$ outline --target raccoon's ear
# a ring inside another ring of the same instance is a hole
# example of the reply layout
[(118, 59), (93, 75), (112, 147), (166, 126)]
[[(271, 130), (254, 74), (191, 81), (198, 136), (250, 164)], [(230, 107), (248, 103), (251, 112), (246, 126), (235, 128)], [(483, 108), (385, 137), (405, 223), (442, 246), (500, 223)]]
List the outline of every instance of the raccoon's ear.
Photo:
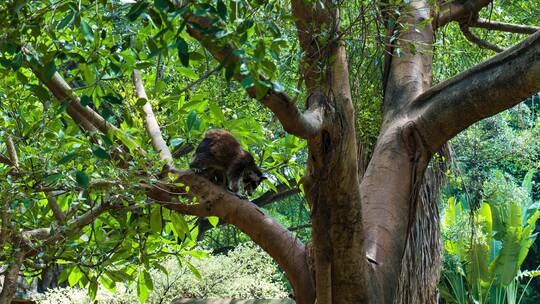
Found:
[(261, 181), (268, 179), (266, 176), (262, 175), (260, 178), (260, 182)]

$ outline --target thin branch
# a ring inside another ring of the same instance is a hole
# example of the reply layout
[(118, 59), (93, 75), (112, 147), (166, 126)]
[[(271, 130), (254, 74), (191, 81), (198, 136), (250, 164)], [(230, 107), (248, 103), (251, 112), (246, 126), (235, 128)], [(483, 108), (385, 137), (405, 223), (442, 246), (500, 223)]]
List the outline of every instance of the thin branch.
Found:
[(140, 72), (137, 70), (133, 70), (133, 76), (132, 74), (133, 81), (135, 88), (135, 92), (138, 99), (142, 99), (146, 101), (143, 106), (143, 110), (145, 114), (144, 118), (145, 122), (146, 129), (151, 139), (152, 145), (159, 154), (160, 160), (165, 161), (167, 165), (171, 166), (173, 162), (172, 156), (167, 144), (163, 138), (159, 125), (153, 111), (150, 103), (146, 94), (143, 83), (141, 79)]
[(61, 210), (57, 202), (55, 197), (49, 192), (45, 192), (49, 207), (50, 207), (53, 213), (53, 214), (59, 223), (64, 224), (65, 224), (66, 220), (66, 216)]
[(275, 202), (280, 201), (286, 198), (297, 194), (301, 191), (296, 187), (292, 188), (284, 184), (281, 184), (276, 187), (278, 191), (276, 193), (272, 190), (268, 191), (252, 201), (255, 204), (260, 207), (262, 207)]
[(461, 24), (460, 28), (466, 39), (482, 48), (488, 49), (493, 51), (499, 53), (504, 51), (504, 49), (496, 45), (484, 40), (473, 34), (470, 30), (468, 25), (466, 24)]
[[(265, 95), (259, 99), (261, 103), (270, 109), (277, 117), (286, 131), (301, 138), (307, 139), (316, 136), (322, 127), (322, 115), (324, 111), (323, 105), (319, 103), (308, 104), (308, 109), (303, 115), (300, 111), (285, 93), (277, 91), (273, 88), (269, 88)], [(241, 59), (233, 52), (235, 47), (229, 44), (223, 45), (214, 43), (211, 35), (204, 34), (207, 32), (211, 33), (215, 29), (210, 19), (186, 13), (182, 15), (188, 23), (188, 32), (191, 36), (200, 41), (203, 46), (209, 51), (218, 62), (225, 65), (241, 62)], [(254, 86), (247, 89), (247, 92), (252, 98), (256, 98), (256, 91)], [(233, 75), (237, 81), (242, 81), (246, 76), (239, 74)], [(260, 79), (265, 79), (262, 75)]]
[(195, 86), (201, 83), (206, 79), (215, 73), (219, 71), (223, 68), (223, 64), (221, 62), (219, 65), (212, 69), (208, 71), (204, 74), (198, 79), (190, 83), (185, 87), (178, 92), (181, 93), (185, 92), (189, 90)]
[(508, 32), (514, 33), (525, 34), (534, 34), (535, 32), (540, 30), (540, 26), (535, 26), (516, 24), (507, 23), (488, 20), (479, 18), (478, 20), (471, 22), (470, 26), (473, 27), (482, 28), (492, 30)]

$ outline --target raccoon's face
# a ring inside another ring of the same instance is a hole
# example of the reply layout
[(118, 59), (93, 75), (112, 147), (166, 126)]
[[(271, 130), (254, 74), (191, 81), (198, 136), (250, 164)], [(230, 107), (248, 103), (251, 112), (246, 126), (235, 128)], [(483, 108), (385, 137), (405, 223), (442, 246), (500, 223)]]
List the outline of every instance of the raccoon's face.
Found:
[(246, 195), (251, 195), (252, 193), (258, 186), (262, 181), (266, 179), (266, 177), (258, 170), (246, 170), (243, 175), (242, 182), (244, 186), (244, 191), (248, 194)]

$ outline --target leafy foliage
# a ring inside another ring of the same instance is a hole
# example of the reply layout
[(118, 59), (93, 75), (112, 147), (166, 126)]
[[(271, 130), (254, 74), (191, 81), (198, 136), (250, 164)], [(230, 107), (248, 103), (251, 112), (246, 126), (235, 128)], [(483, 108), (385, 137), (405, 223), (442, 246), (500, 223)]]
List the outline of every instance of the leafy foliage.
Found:
[[(152, 269), (149, 273), (154, 283), (154, 288), (148, 295), (148, 303), (167, 303), (176, 298), (186, 297), (209, 298), (234, 298), (238, 299), (269, 298), (287, 298), (287, 291), (282, 281), (280, 281), (281, 276), (275, 264), (262, 250), (252, 244), (241, 245), (226, 255), (218, 255), (199, 259), (190, 257), (181, 262), (174, 258), (168, 259), (158, 268)], [(83, 290), (76, 288), (53, 289), (44, 294), (35, 294), (35, 299), (41, 304), (74, 303), (89, 303), (90, 299)], [(134, 287), (123, 284), (113, 294), (109, 291), (100, 288), (96, 299), (101, 303), (114, 304), (133, 303), (137, 301), (137, 292)], [(191, 272), (190, 267), (198, 269), (197, 273)]]

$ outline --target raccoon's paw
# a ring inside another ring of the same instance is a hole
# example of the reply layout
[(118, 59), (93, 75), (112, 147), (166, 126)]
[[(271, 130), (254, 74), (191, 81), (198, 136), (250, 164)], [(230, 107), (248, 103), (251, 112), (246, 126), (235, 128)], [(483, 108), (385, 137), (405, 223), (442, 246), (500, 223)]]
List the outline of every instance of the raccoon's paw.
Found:
[(234, 193), (237, 197), (243, 200), (247, 200), (248, 198), (248, 197), (239, 193)]

